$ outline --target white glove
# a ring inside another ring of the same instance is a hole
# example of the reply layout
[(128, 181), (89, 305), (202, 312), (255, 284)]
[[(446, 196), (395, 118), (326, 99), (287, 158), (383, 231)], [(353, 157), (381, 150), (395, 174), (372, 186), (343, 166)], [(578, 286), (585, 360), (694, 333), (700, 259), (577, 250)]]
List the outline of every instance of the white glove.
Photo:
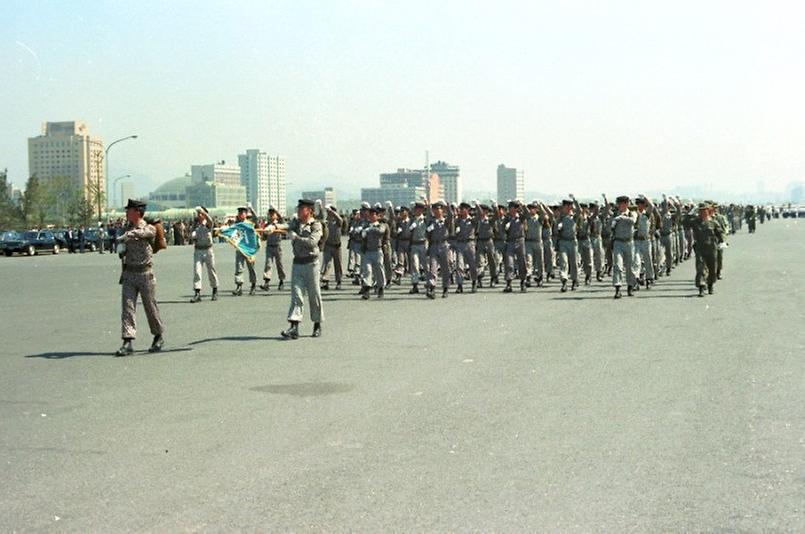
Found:
[(719, 244), (718, 247), (719, 250), (725, 250), (729, 245), (725, 242), (723, 242)]
[(293, 240), (297, 239), (298, 238), (298, 234), (296, 232), (292, 231), (288, 231), (287, 233), (288, 239)]
[(427, 233), (433, 231), (434, 227), (433, 223), (426, 228)]

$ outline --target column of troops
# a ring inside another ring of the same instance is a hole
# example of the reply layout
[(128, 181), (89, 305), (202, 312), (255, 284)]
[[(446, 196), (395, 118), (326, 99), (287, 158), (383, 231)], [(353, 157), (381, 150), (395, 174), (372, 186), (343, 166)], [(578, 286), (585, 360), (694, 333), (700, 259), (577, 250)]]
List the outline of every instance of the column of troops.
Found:
[[(269, 209), (263, 226), (249, 204), (238, 208), (237, 221), (251, 221), (264, 243), (265, 259), (260, 290), (269, 291), (274, 271), (281, 290), (286, 277), (280, 245), (284, 237), (290, 240), (293, 257), (291, 275), (291, 301), (288, 315), (289, 327), (280, 334), (287, 339), (298, 339), (304, 298), (308, 297), (314, 337), (320, 336), (323, 317), (320, 291), (330, 289), (331, 274), (336, 291), (349, 279), (362, 299), (383, 298), (385, 290), (410, 276), (410, 294), (447, 298), (453, 285), (456, 294), (503, 286), (502, 292), (511, 294), (518, 283), (520, 292), (558, 282), (563, 293), (611, 276), (615, 300), (644, 288), (649, 291), (661, 276), (669, 276), (678, 265), (695, 255), (695, 283), (700, 295), (713, 294), (715, 282), (721, 278), (727, 234), (736, 233), (746, 221), (750, 234), (756, 230), (756, 219), (765, 220), (766, 212), (751, 206), (719, 205), (712, 201), (695, 204), (664, 195), (657, 203), (645, 195), (616, 197), (614, 204), (604, 194), (601, 201), (582, 203), (571, 195), (559, 205), (547, 205), (538, 199), (526, 204), (518, 201), (448, 204), (441, 201), (430, 204), (423, 199), (407, 207), (366, 203), (349, 215), (339, 213), (333, 206), (302, 199), (298, 204), (295, 217), (286, 223), (275, 209)], [(137, 297), (141, 296), (154, 340), (150, 350), (157, 353), (163, 347), (163, 327), (156, 304), (151, 256), (158, 250), (155, 227), (144, 219), (145, 204), (131, 200), (126, 210), (128, 226), (117, 240), (122, 246), (123, 284), (122, 346), (117, 355), (131, 354), (136, 330), (134, 316)], [(214, 300), (218, 300), (218, 281), (212, 244), (217, 230), (208, 211), (200, 205), (188, 236), (194, 246), (193, 304), (201, 301), (202, 277), (206, 269)], [(255, 264), (235, 250), (235, 296), (243, 295), (244, 273), (248, 271), (250, 295), (258, 289)]]

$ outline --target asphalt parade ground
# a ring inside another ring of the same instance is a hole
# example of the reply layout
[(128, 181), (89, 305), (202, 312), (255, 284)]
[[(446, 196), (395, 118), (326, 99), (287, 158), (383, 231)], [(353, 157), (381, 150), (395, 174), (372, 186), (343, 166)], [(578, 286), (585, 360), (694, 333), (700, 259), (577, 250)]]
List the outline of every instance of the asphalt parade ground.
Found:
[(120, 343), (119, 263), (113, 256), (94, 254), (0, 258), (0, 532), (314, 531), (803, 532), (805, 521), (805, 222), (776, 220), (730, 238), (724, 271), (713, 296), (698, 298), (693, 283), (694, 261), (688, 261), (649, 291), (614, 301), (609, 280), (562, 294), (557, 283), (509, 296), (491, 288), (433, 301), (407, 294), (408, 284), (388, 290), (385, 300), (360, 301), (353, 286), (324, 294), (324, 336), (314, 340), (307, 316), (298, 341), (281, 340), (290, 297), (287, 290), (233, 298), (234, 249), (224, 244), (214, 247), (222, 286), (221, 300), (210, 303), (206, 277), (203, 303), (192, 304), (192, 247), (169, 248), (156, 256), (157, 295), (167, 331), (164, 353), (146, 354), (151, 337), (141, 308), (135, 357), (113, 358)]

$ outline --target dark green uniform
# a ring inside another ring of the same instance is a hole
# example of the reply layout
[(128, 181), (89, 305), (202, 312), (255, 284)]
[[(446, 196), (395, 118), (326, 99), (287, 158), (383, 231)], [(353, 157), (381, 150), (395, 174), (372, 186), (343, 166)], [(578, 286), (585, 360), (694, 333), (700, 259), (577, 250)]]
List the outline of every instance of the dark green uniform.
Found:
[(703, 220), (697, 216), (688, 215), (687, 222), (694, 238), (694, 250), (696, 254), (696, 286), (702, 288), (706, 285), (711, 292), (717, 278), (717, 254), (718, 246), (723, 240), (723, 234), (720, 223), (712, 219)]

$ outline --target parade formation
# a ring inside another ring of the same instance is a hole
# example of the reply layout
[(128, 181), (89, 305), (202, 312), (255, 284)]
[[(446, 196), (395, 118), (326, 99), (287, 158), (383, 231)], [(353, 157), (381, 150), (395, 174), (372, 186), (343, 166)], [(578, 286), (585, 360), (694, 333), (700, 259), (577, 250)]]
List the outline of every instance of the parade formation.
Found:
[[(746, 226), (754, 234), (758, 217), (765, 222), (765, 209), (706, 201), (696, 204), (665, 195), (657, 203), (646, 195), (618, 196), (613, 203), (603, 194), (600, 201), (580, 202), (571, 194), (559, 204), (547, 206), (542, 200), (496, 202), (429, 203), (423, 198), (409, 206), (365, 203), (347, 216), (319, 200), (299, 199), (295, 215), (286, 223), (272, 206), (262, 222), (250, 204), (238, 208), (236, 219), (227, 225), (217, 227), (204, 206), (196, 206), (196, 219), (189, 236), (193, 244), (193, 303), (202, 302), (203, 273), (206, 268), (213, 302), (218, 299), (219, 282), (212, 245), (216, 237), (224, 238), (235, 248), (235, 296), (243, 296), (244, 272), (249, 270), (249, 296), (258, 290), (255, 265), (259, 248), (265, 248), (265, 262), (260, 289), (269, 292), (272, 274), (276, 270), (279, 290), (284, 286), (285, 272), (281, 250), (282, 239), (289, 240), (293, 251), (288, 328), (280, 333), (284, 339), (298, 339), (306, 299), (315, 338), (322, 335), (323, 310), (321, 292), (330, 290), (330, 274), (334, 274), (335, 290), (341, 290), (345, 278), (358, 288), (357, 297), (382, 299), (391, 285), (401, 286), (404, 276), (410, 277), (409, 295), (425, 294), (426, 299), (447, 298), (453, 286), (455, 294), (502, 287), (502, 293), (527, 292), (529, 288), (546, 288), (554, 281), (562, 293), (611, 279), (614, 300), (650, 289), (663, 277), (670, 277), (677, 266), (694, 256), (696, 271), (694, 283), (700, 297), (713, 294), (716, 281), (722, 278), (727, 236)], [(122, 357), (133, 353), (132, 343), (136, 335), (135, 312), (137, 296), (141, 297), (153, 338), (149, 352), (161, 351), (164, 330), (156, 300), (152, 256), (165, 245), (161, 222), (147, 219), (143, 202), (130, 200), (126, 207), (127, 228), (116, 239), (122, 264), (122, 345), (116, 354)], [(346, 272), (341, 264), (346, 254)]]

